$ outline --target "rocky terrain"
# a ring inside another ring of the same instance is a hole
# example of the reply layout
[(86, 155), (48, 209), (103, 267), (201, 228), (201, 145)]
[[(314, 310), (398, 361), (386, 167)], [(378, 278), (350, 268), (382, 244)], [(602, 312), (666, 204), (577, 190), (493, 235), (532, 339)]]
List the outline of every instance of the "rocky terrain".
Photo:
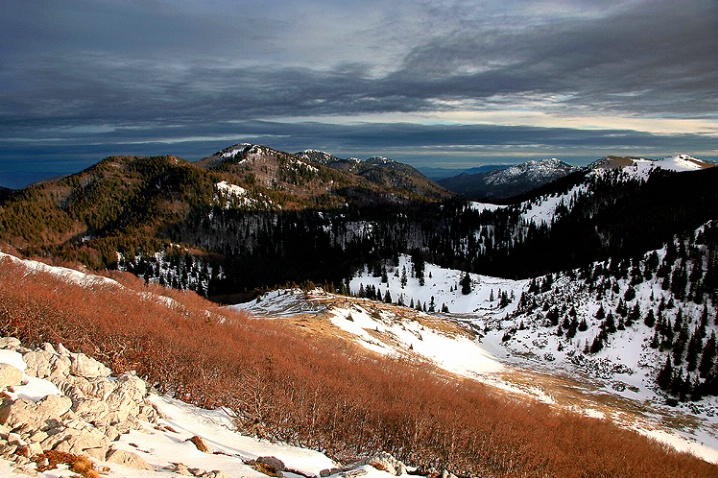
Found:
[[(407, 466), (387, 453), (379, 453), (347, 466), (331, 461), (320, 453), (243, 437), (225, 427), (214, 435), (206, 431), (184, 438), (183, 422), (198, 423), (207, 422), (207, 416), (215, 412), (198, 409), (171, 399), (151, 394), (145, 381), (130, 372), (114, 377), (106, 366), (82, 353), (73, 353), (61, 345), (56, 348), (48, 343), (34, 350), (23, 347), (17, 338), (0, 338), (0, 389), (3, 395), (0, 410), (0, 474), (58, 477), (68, 472), (88, 478), (104, 475), (129, 477), (140, 476), (193, 476), (203, 478), (227, 478), (233, 476), (271, 476), (293, 478), (320, 475), (324, 477), (399, 476), (408, 474)], [(231, 454), (222, 445), (222, 432), (238, 440), (250, 440), (243, 447), (254, 450)], [(162, 458), (163, 438), (185, 448), (187, 456), (170, 453), (171, 459)], [(204, 463), (216, 464), (218, 469), (205, 471), (191, 454), (204, 455)], [(425, 474), (446, 478), (454, 476), (445, 471), (427, 470)], [(263, 450), (280, 456), (257, 456)]]

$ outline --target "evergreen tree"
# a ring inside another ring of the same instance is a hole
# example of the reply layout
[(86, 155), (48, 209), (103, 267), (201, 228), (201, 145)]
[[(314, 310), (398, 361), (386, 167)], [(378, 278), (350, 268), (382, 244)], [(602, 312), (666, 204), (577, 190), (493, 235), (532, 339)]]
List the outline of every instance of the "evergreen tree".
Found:
[(605, 324), (605, 329), (607, 333), (615, 333), (617, 329), (616, 328), (615, 320), (613, 315), (614, 314), (610, 313), (606, 315)]
[(618, 315), (625, 318), (628, 314), (627, 309), (624, 303), (623, 299), (619, 299), (618, 305), (617, 306), (615, 310)]
[(602, 304), (601, 304), (595, 315), (595, 318), (600, 321), (604, 319), (606, 317), (604, 309)]
[(679, 308), (676, 315), (675, 320), (675, 322), (673, 326), (673, 332), (677, 332), (682, 328), (683, 324), (683, 317), (682, 310)]
[(673, 377), (673, 369), (670, 357), (666, 357), (666, 361), (663, 367), (659, 372), (657, 376), (657, 383), (662, 390), (666, 391), (670, 388)]
[(702, 378), (707, 378), (711, 370), (715, 364), (714, 362), (716, 357), (716, 336), (714, 331), (706, 342), (706, 343), (703, 349), (701, 359), (698, 367), (699, 373)]
[(698, 359), (698, 355), (703, 347), (702, 339), (701, 339), (699, 330), (695, 330), (691, 336), (690, 340), (689, 340), (686, 352), (686, 363), (688, 372), (692, 372), (696, 370)]
[(469, 273), (466, 273), (462, 279), (460, 283), (462, 287), (461, 291), (463, 295), (467, 295), (471, 293), (472, 292), (472, 288), (471, 279), (469, 275)]
[(650, 309), (649, 309), (645, 317), (644, 318), (644, 324), (648, 327), (653, 328), (655, 324), (655, 318), (654, 313), (652, 308)]
[(605, 330), (601, 330), (597, 336), (594, 339), (589, 349), (590, 353), (594, 354), (598, 352), (603, 349), (605, 342), (607, 338)]
[(689, 338), (689, 336), (687, 324), (684, 324), (680, 330), (673, 344), (672, 350), (674, 365), (680, 365), (683, 361), (683, 355), (686, 349)]

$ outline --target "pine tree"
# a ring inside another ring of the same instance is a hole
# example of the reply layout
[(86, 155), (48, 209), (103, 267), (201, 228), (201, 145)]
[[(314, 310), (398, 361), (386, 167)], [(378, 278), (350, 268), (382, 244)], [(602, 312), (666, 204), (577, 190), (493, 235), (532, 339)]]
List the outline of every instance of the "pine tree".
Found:
[(601, 304), (595, 315), (595, 318), (600, 321), (604, 319), (606, 315), (602, 304)]
[(689, 338), (689, 336), (687, 324), (684, 324), (681, 328), (673, 344), (672, 351), (673, 355), (674, 365), (680, 365), (683, 361), (683, 355), (685, 351)]
[(670, 357), (666, 357), (666, 361), (663, 367), (659, 372), (657, 376), (657, 383), (662, 390), (666, 391), (670, 388), (673, 377), (673, 369)]
[(698, 355), (703, 347), (702, 339), (698, 330), (695, 330), (691, 336), (688, 345), (686, 352), (686, 357), (687, 371), (692, 372), (696, 370), (698, 359)]
[(655, 324), (655, 318), (654, 314), (653, 309), (649, 309), (648, 312), (644, 318), (644, 324), (648, 327), (653, 328)]
[(617, 306), (615, 310), (618, 315), (625, 318), (627, 316), (628, 312), (626, 307), (623, 301), (623, 299), (619, 299), (618, 305)]
[(615, 333), (617, 329), (616, 328), (615, 320), (613, 315), (614, 314), (610, 313), (606, 315), (605, 323), (605, 329), (607, 333)]
[(466, 273), (464, 277), (462, 279), (460, 283), (462, 287), (461, 291), (463, 295), (467, 295), (471, 293), (472, 292), (472, 288), (471, 279), (468, 273)]
[(698, 368), (701, 377), (706, 378), (714, 366), (714, 362), (716, 357), (716, 336), (714, 331), (707, 341), (703, 349), (701, 359)]
[(682, 328), (683, 324), (683, 315), (681, 309), (679, 308), (676, 315), (675, 320), (675, 322), (673, 328), (674, 332), (678, 331)]
[(624, 298), (626, 302), (630, 302), (631, 300), (635, 299), (636, 295), (635, 288), (631, 285), (629, 285), (624, 295)]

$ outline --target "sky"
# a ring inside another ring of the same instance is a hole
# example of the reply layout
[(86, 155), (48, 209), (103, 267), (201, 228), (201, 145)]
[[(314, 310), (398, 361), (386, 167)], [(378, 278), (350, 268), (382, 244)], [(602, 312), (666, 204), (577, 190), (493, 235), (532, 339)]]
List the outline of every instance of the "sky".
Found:
[(171, 154), (195, 161), (238, 142), (257, 143), (290, 152), (316, 148), (342, 157), (386, 156), (419, 167), (467, 168), (489, 164), (508, 164), (554, 156), (578, 166), (611, 154), (657, 158), (681, 152), (705, 159), (718, 159), (718, 3), (714, 0), (362, 0), (210, 0), (199, 2), (192, 0), (0, 0), (0, 186), (17, 188), (41, 178), (76, 172), (108, 156)]

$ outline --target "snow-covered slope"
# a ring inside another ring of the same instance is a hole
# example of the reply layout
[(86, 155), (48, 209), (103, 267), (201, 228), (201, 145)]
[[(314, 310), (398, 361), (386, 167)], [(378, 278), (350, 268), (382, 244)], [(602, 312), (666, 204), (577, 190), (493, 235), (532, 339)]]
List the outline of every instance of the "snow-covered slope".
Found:
[(460, 271), (442, 268), (426, 262), (423, 272), (417, 275), (417, 266), (409, 256), (400, 254), (398, 264), (385, 263), (386, 274), (382, 277), (382, 271), (377, 275), (372, 273), (366, 268), (358, 273), (350, 282), (351, 292), (365, 297), (368, 286), (376, 289), (376, 295), (384, 298), (388, 292), (394, 302), (409, 306), (416, 307), (420, 305), (428, 311), (440, 312), (444, 310), (453, 313), (479, 313), (491, 315), (503, 315), (514, 312), (516, 305), (516, 300), (527, 286), (528, 280), (518, 281), (469, 273), (470, 283), (463, 294), (462, 280), (468, 275)]
[(661, 170), (680, 172), (694, 171), (714, 167), (716, 165), (685, 154), (679, 154), (662, 158), (657, 160), (633, 157), (624, 157), (608, 156), (592, 163), (588, 167), (594, 174), (609, 170), (619, 170), (625, 178), (644, 180), (648, 178), (654, 171)]

